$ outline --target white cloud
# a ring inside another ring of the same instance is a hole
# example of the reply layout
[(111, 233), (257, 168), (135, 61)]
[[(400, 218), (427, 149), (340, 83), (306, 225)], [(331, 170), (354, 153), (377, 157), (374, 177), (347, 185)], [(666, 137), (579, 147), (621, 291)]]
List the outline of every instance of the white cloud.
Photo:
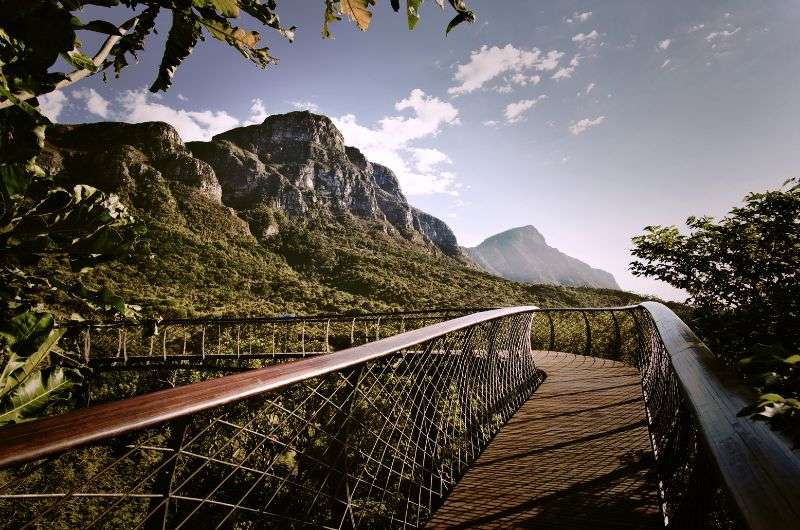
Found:
[(290, 103), (295, 109), (300, 110), (307, 110), (311, 112), (318, 112), (319, 107), (316, 103), (309, 101), (294, 101)]
[(499, 125), (501, 123), (495, 120), (487, 120), (482, 122), (483, 125), (489, 127), (495, 127)]
[(689, 28), (688, 33), (693, 33), (697, 31), (701, 30), (705, 28), (705, 24), (696, 24), (698, 25), (694, 25)]
[(177, 99), (181, 101), (188, 101), (188, 98), (182, 94), (180, 93), (177, 94)]
[(452, 161), (446, 154), (439, 150), (434, 148), (408, 148), (413, 158), (416, 170), (425, 173), (429, 173), (435, 171), (435, 166), (444, 163), (452, 164)]
[(592, 82), (588, 84), (584, 92), (585, 95), (589, 95), (596, 85), (594, 82)]
[(589, 129), (598, 125), (604, 122), (606, 118), (605, 116), (599, 116), (592, 119), (588, 118), (584, 118), (568, 127), (570, 133), (576, 136), (581, 134), (585, 132)]
[(104, 98), (92, 88), (82, 88), (74, 90), (71, 94), (74, 99), (83, 100), (87, 111), (103, 118), (109, 118), (109, 101)]
[(596, 29), (588, 33), (579, 33), (573, 36), (571, 40), (581, 47), (586, 46), (590, 46), (596, 44), (600, 36)]
[(510, 73), (520, 73), (527, 70), (542, 71), (554, 70), (564, 53), (556, 50), (551, 50), (545, 53), (537, 48), (526, 49), (519, 49), (508, 43), (506, 46), (501, 48), (496, 46), (489, 47), (485, 45), (478, 50), (471, 51), (469, 62), (457, 65), (454, 80), (461, 83), (448, 89), (448, 93), (452, 95), (466, 94), (482, 88), (486, 83), (502, 75)]
[(501, 85), (493, 87), (491, 90), (501, 94), (507, 94), (512, 92), (513, 91), (513, 87), (509, 84), (504, 84), (506, 85)]
[(242, 123), (243, 126), (256, 125), (261, 124), (267, 117), (269, 115), (263, 102), (260, 98), (255, 98), (251, 100), (251, 106), (249, 110), (250, 114), (247, 120)]
[(525, 86), (526, 85), (528, 81), (528, 77), (525, 75), (521, 73), (516, 73), (511, 79), (512, 82), (521, 86)]
[(559, 80), (571, 78), (580, 62), (582, 58), (581, 54), (576, 54), (570, 61), (569, 66), (563, 67), (556, 71), (552, 78), (555, 80)]
[(666, 50), (670, 47), (671, 41), (671, 39), (664, 39), (658, 43), (658, 47), (662, 50)]
[(39, 103), (39, 109), (42, 114), (52, 121), (56, 122), (60, 114), (69, 103), (65, 94), (60, 91), (55, 91), (38, 97), (37, 99)]
[(667, 58), (662, 64), (661, 67), (662, 69), (665, 68), (671, 64), (671, 59)]
[(524, 99), (509, 104), (505, 107), (504, 116), (508, 123), (516, 123), (524, 120), (526, 112), (535, 106), (540, 101), (548, 97), (545, 95), (541, 95), (534, 99)]
[(538, 85), (541, 81), (541, 76), (538, 75), (534, 75), (529, 78), (529, 82), (533, 84), (534, 85)]
[(395, 108), (398, 112), (411, 111), (413, 116), (400, 115), (383, 117), (374, 128), (360, 124), (354, 114), (348, 114), (333, 119), (348, 144), (359, 148), (370, 160), (387, 166), (395, 172), (404, 192), (409, 195), (427, 195), (437, 193), (457, 195), (459, 186), (454, 173), (440, 169), (441, 165), (451, 162), (446, 154), (436, 149), (414, 146), (417, 141), (438, 135), (445, 126), (459, 124), (458, 111), (451, 103), (426, 95), (421, 89), (413, 89), (408, 97), (396, 103)]
[(223, 132), (239, 125), (239, 120), (224, 111), (189, 111), (181, 109), (176, 109), (160, 103), (155, 102), (148, 92), (144, 89), (124, 91), (120, 94), (117, 101), (121, 108), (115, 115), (117, 119), (131, 123), (137, 123), (149, 121), (161, 121), (171, 124), (178, 131), (183, 141), (202, 140), (210, 140), (213, 135)]
[(737, 34), (742, 28), (737, 26), (734, 30), (725, 30), (714, 32), (709, 33), (705, 38), (707, 42), (712, 43), (721, 40), (729, 38)]
[(581, 13), (575, 12), (571, 18), (566, 18), (566, 22), (571, 24), (575, 23), (579, 23), (586, 22), (592, 15), (591, 11)]

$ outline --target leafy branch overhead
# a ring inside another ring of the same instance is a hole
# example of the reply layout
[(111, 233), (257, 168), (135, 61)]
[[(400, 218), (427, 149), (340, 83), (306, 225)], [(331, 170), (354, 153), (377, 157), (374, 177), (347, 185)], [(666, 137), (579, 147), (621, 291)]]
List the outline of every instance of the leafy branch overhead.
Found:
[[(171, 16), (171, 24), (156, 77), (150, 88), (154, 92), (168, 89), (177, 69), (207, 34), (229, 45), (249, 61), (262, 68), (278, 62), (264, 43), (258, 29), (245, 29), (233, 23), (246, 15), (283, 38), (293, 41), (296, 27), (281, 25), (276, 0), (14, 0), (4, 10), (0, 24), (0, 54), (2, 58), (2, 70), (0, 74), (0, 109), (67, 86), (86, 76), (112, 69), (117, 76), (130, 64), (137, 61), (148, 37), (155, 32), (158, 16), (168, 11)], [(368, 29), (372, 19), (376, 0), (324, 0), (323, 37), (331, 37), (330, 23), (347, 17), (362, 31)], [(86, 6), (127, 8), (133, 10), (133, 16), (121, 24), (105, 20), (82, 21), (79, 16)], [(449, 0), (448, 4), (456, 14), (446, 27), (446, 34), (462, 22), (474, 22), (475, 16), (462, 0)], [(108, 36), (92, 57), (85, 53), (78, 35), (82, 30)], [(414, 29), (420, 18), (420, 11), (424, 0), (406, 0), (405, 10), (409, 29)], [(75, 69), (69, 72), (54, 71), (53, 67), (59, 58)], [(401, 9), (400, 0), (389, 0), (395, 12)], [(445, 9), (445, 0), (435, 0), (441, 9)]]

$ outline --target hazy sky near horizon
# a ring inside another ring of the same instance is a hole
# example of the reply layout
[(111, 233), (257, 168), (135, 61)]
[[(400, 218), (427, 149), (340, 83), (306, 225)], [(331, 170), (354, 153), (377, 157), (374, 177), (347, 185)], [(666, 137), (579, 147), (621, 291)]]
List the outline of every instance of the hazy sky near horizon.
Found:
[[(511, 227), (533, 224), (554, 247), (614, 274), (623, 289), (680, 299), (680, 293), (663, 284), (628, 274), (630, 238), (650, 224), (681, 224), (688, 215), (723, 215), (748, 192), (779, 187), (786, 178), (800, 173), (800, 70), (796, 65), (800, 46), (800, 1), (738, 0), (495, 1), (471, 0), (479, 21), (458, 27), (445, 39), (443, 29), (452, 13), (441, 14), (433, 0), (426, 2), (416, 31), (407, 31), (404, 14), (394, 14), (386, 1), (378, 0), (371, 29), (363, 34), (346, 21), (334, 24), (334, 40), (321, 40), (322, 1), (279, 2), (283, 23), (299, 27), (293, 45), (267, 30), (261, 32), (280, 63), (263, 71), (246, 62), (233, 50), (209, 37), (178, 70), (172, 90), (157, 97), (147, 92), (160, 59), (158, 48), (168, 30), (169, 16), (162, 16), (159, 32), (137, 64), (106, 85), (96, 76), (43, 101), (48, 113), (60, 122), (164, 120), (176, 126), (184, 140), (204, 139), (235, 126), (262, 121), (269, 114), (305, 108), (333, 117), (348, 143), (361, 148), (369, 158), (394, 168), (411, 203), (445, 220), (466, 247)], [(98, 9), (83, 16), (86, 20), (109, 11)], [(131, 14), (120, 9), (114, 18), (123, 21)]]

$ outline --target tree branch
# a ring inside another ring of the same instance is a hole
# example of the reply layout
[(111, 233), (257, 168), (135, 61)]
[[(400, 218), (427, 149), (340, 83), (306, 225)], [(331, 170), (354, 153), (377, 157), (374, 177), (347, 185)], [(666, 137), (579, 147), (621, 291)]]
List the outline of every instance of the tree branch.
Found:
[(128, 32), (134, 28), (138, 22), (138, 15), (121, 24), (118, 28), (120, 35), (112, 35), (107, 38), (95, 56), (92, 59), (92, 63), (96, 66), (94, 70), (88, 68), (76, 70), (68, 74), (65, 79), (60, 81), (55, 84), (53, 90), (37, 94), (26, 91), (19, 92), (11, 95), (13, 96), (0, 103), (0, 110), (13, 106), (19, 101), (24, 101), (50, 93), (67, 87), (84, 78), (97, 72), (97, 68), (101, 66), (110, 53), (115, 44)]

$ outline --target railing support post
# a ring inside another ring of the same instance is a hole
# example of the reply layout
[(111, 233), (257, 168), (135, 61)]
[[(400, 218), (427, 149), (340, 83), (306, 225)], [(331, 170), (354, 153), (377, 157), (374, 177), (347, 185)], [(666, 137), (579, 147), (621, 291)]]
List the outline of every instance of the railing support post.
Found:
[(617, 358), (621, 358), (621, 349), (622, 345), (620, 328), (618, 320), (616, 316), (615, 311), (612, 310), (610, 313), (612, 318), (614, 329), (614, 341), (612, 344), (612, 352), (610, 352), (613, 359), (615, 355)]
[(586, 340), (585, 351), (585, 356), (591, 356), (592, 350), (592, 337), (591, 328), (586, 312), (582, 311), (581, 310), (581, 314), (583, 318), (585, 325)]

